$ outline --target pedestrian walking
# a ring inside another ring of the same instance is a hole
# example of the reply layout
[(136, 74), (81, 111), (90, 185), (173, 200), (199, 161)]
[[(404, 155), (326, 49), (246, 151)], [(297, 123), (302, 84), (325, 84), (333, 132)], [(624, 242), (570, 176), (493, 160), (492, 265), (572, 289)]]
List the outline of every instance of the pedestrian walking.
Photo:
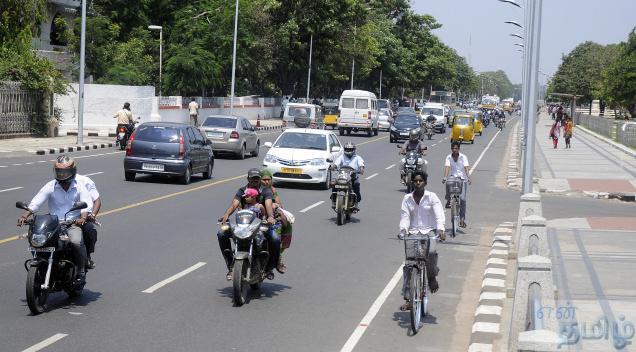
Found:
[(570, 141), (572, 137), (573, 131), (573, 122), (571, 117), (570, 117), (566, 114), (564, 114), (565, 121), (564, 133), (564, 137), (566, 145), (566, 149), (571, 147)]
[(285, 95), (281, 102), (281, 107), (280, 118), (282, 119), (284, 115), (284, 112), (288, 103), (290, 102), (288, 97), (286, 96)]
[(549, 133), (549, 138), (551, 138), (553, 142), (553, 146), (555, 150), (556, 149), (558, 145), (558, 140), (560, 132), (559, 122), (555, 122), (552, 126)]
[(192, 98), (191, 101), (188, 106), (189, 110), (190, 119), (190, 123), (196, 127), (198, 127), (198, 112), (199, 106), (197, 102), (196, 103), (195, 98)]

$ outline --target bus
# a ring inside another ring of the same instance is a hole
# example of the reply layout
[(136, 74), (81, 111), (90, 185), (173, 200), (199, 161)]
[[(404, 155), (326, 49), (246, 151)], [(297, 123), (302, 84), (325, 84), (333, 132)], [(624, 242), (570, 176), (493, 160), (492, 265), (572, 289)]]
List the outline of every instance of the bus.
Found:
[(431, 91), (430, 97), (429, 98), (429, 102), (436, 103), (440, 103), (444, 104), (448, 106), (453, 106), (456, 104), (457, 98), (455, 92), (449, 91)]

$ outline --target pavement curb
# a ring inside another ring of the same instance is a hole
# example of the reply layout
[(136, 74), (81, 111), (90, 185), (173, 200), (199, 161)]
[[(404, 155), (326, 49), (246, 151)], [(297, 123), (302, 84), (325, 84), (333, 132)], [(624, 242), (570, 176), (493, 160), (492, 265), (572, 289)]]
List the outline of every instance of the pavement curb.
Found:
[(57, 154), (78, 151), (82, 151), (94, 149), (112, 148), (114, 143), (100, 143), (98, 144), (94, 144), (80, 145), (64, 147), (46, 147), (35, 150), (34, 154), (38, 155)]
[(270, 130), (282, 129), (283, 128), (282, 124), (280, 125), (267, 126), (255, 127), (255, 128), (257, 131)]
[(469, 348), (468, 352), (489, 352), (493, 351), (493, 342), (501, 336), (501, 323), (504, 304), (506, 297), (506, 282), (508, 275), (507, 271), (510, 246), (512, 242), (510, 223), (502, 223), (493, 231), (493, 240), (490, 252), (487, 259), (482, 281), (479, 303), (475, 311)]

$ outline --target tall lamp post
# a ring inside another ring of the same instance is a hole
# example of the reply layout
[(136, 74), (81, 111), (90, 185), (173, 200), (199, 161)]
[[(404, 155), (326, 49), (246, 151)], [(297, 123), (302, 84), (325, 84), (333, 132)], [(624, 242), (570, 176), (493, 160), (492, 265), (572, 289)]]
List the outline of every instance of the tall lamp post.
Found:
[(150, 30), (159, 30), (160, 36), (160, 43), (159, 62), (159, 97), (163, 96), (162, 95), (162, 26), (155, 25), (151, 25), (147, 27)]
[(235, 20), (234, 25), (233, 46), (232, 69), (231, 80), (230, 115), (233, 115), (234, 103), (235, 79), (236, 60), (237, 38), (238, 18), (239, 6), (239, 2), (240, 1), (236, 0), (235, 5)]
[(78, 125), (77, 144), (79, 145), (83, 144), (83, 123), (84, 101), (84, 93), (85, 59), (85, 48), (86, 26), (86, 0), (82, 0), (82, 5), (81, 29), (80, 48), (80, 65), (79, 88), (78, 116)]

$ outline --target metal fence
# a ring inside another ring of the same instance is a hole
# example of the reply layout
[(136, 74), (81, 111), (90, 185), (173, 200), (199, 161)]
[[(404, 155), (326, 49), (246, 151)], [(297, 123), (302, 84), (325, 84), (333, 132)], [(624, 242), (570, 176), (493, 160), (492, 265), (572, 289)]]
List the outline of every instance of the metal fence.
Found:
[(616, 137), (617, 141), (627, 146), (634, 148), (636, 148), (636, 122), (625, 122), (617, 126), (616, 133)]
[(577, 112), (574, 117), (574, 124), (576, 125), (580, 124), (591, 130), (632, 148), (636, 148), (636, 122), (627, 122), (620, 120), (616, 120), (612, 118), (586, 115)]
[(0, 137), (16, 136), (23, 135), (30, 135), (32, 132), (32, 118), (37, 113), (38, 105), (42, 100), (42, 93), (24, 89), (21, 84), (17, 82), (0, 81)]

